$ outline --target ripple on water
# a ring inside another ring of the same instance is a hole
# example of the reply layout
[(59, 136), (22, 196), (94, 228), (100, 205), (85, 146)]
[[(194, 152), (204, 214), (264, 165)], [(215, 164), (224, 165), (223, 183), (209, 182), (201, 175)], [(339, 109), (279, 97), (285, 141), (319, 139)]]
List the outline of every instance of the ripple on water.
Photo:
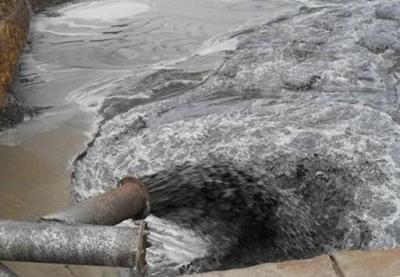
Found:
[(144, 13), (149, 11), (151, 7), (147, 4), (126, 0), (114, 0), (112, 1), (93, 1), (74, 4), (59, 8), (50, 14), (42, 14), (38, 16), (33, 27), (35, 31), (43, 32), (61, 36), (84, 36), (102, 34), (104, 28), (116, 25), (125, 25), (131, 23), (138, 14)]
[(128, 0), (116, 0), (112, 1), (97, 1), (86, 3), (81, 3), (69, 6), (58, 11), (66, 17), (74, 19), (90, 20), (109, 21), (115, 22), (115, 20), (131, 18), (135, 15), (141, 13), (148, 11), (150, 9), (149, 5), (142, 3), (138, 3)]

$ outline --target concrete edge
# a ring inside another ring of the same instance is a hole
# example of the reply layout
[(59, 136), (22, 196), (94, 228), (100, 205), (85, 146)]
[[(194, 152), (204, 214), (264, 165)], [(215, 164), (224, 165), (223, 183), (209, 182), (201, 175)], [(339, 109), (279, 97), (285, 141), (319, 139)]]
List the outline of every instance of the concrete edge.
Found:
[(367, 250), (343, 251), (315, 257), (310, 259), (285, 261), (277, 263), (266, 263), (246, 268), (233, 269), (224, 271), (217, 271), (191, 275), (186, 275), (186, 277), (239, 277), (243, 276), (250, 277), (362, 277), (400, 277), (400, 248), (394, 248), (385, 250)]
[(10, 270), (8, 267), (1, 263), (0, 264), (0, 277), (18, 277), (18, 275)]

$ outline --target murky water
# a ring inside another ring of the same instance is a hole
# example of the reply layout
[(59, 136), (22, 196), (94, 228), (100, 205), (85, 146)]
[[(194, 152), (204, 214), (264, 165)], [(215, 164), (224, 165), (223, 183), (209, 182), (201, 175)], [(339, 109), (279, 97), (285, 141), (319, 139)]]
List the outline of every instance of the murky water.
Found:
[[(156, 192), (154, 213), (187, 227), (199, 228), (206, 244), (207, 257), (216, 257), (213, 266), (229, 267), (240, 265), (240, 250), (247, 253), (241, 246), (267, 242), (260, 248), (272, 250), (273, 258), (252, 246), (254, 261), (288, 257), (299, 257), (342, 249), (381, 248), (397, 246), (400, 240), (398, 215), (400, 210), (399, 177), (399, 104), (398, 100), (400, 35), (399, 31), (400, 5), (393, 1), (361, 1), (305, 1), (306, 6), (286, 11), (283, 16), (239, 28), (208, 42), (207, 46), (193, 55), (154, 72), (147, 72), (137, 80), (135, 75), (119, 81), (122, 90), (108, 96), (99, 110), (105, 119), (87, 151), (75, 161), (73, 187), (75, 196), (84, 198), (109, 187), (114, 180), (130, 173), (144, 179)], [(252, 239), (241, 245), (240, 240), (246, 239), (246, 226), (255, 224), (264, 235), (270, 233), (265, 221), (282, 235), (290, 234), (294, 202), (279, 202), (277, 211), (271, 206), (271, 214), (254, 204), (253, 191), (262, 196), (261, 191), (268, 191), (272, 198), (264, 197), (266, 202), (281, 198), (278, 193), (288, 193), (287, 199), (296, 199), (303, 209), (296, 209), (301, 220), (297, 225), (306, 235), (309, 228), (311, 235), (301, 242), (301, 250), (286, 248), (282, 240), (296, 246), (301, 235), (293, 235), (281, 240), (273, 234), (267, 238)], [(150, 261), (155, 274), (166, 268), (174, 269), (173, 254), (161, 256), (168, 235), (161, 234), (155, 240), (158, 246), (150, 250)], [(212, 252), (215, 246), (234, 261), (226, 264)], [(169, 227), (167, 222), (153, 228), (153, 235)], [(221, 231), (216, 236), (209, 228), (214, 222)], [(240, 177), (237, 182), (226, 182), (232, 176)], [(246, 214), (261, 221), (247, 221)], [(203, 249), (200, 241), (194, 249)], [(329, 231), (326, 238), (318, 236)], [(230, 250), (225, 252), (227, 239)], [(261, 179), (261, 189), (255, 187)], [(202, 265), (200, 251), (197, 260)], [(181, 231), (174, 235), (178, 241)], [(217, 201), (226, 197), (231, 201)], [(232, 237), (227, 230), (234, 230)], [(245, 214), (238, 217), (239, 210)], [(308, 246), (315, 244), (324, 248)], [(232, 166), (224, 167), (227, 162)]]
[(154, 215), (148, 218), (153, 246), (149, 250), (150, 275), (159, 276), (175, 275), (179, 272), (242, 266), (264, 261), (306, 256), (339, 249), (395, 246), (399, 244), (399, 143), (400, 139), (398, 98), (400, 38), (400, 6), (393, 1), (276, 1), (237, 0), (211, 1), (136, 1), (114, 0), (110, 1), (81, 1), (50, 9), (35, 17), (31, 40), (21, 64), (20, 81), (16, 88), (18, 98), (25, 104), (49, 107), (44, 113), (0, 135), (0, 171), (2, 179), (1, 217), (34, 217), (66, 204), (70, 187), (76, 199), (86, 198), (114, 186), (116, 180), (127, 174), (135, 175), (145, 180), (151, 191)]
[[(133, 105), (162, 98), (170, 92), (175, 93), (177, 88), (183, 91), (203, 81), (225, 58), (226, 51), (234, 50), (239, 41), (235, 37), (227, 39), (225, 32), (237, 29), (244, 24), (253, 24), (297, 8), (298, 4), (291, 1), (249, 1), (245, 0), (201, 1), (184, 0), (162, 1), (128, 1), (124, 0), (102, 1), (85, 0), (71, 2), (48, 10), (35, 16), (33, 20), (31, 36), (20, 65), (19, 82), (15, 85), (16, 96), (25, 105), (47, 108), (42, 114), (0, 134), (0, 185), (1, 189), (0, 214), (2, 218), (24, 219), (37, 217), (67, 205), (69, 199), (71, 166), (73, 161), (91, 139), (99, 121), (112, 117)], [(152, 228), (158, 230), (152, 235), (157, 251), (153, 256), (153, 264), (167, 256), (169, 264), (175, 264), (174, 270), (198, 257), (205, 256), (206, 243), (190, 231), (169, 225), (157, 218), (152, 218)], [(12, 268), (24, 276), (42, 276), (45, 272), (60, 276), (75, 274), (94, 275), (105, 274), (93, 269), (60, 268), (55, 266), (24, 264), (12, 264)], [(94, 186), (88, 194), (95, 193), (103, 188)], [(175, 63), (188, 59), (191, 60), (180, 67)], [(158, 88), (145, 89), (150, 85), (159, 84)], [(102, 104), (107, 95), (107, 105)], [(129, 101), (114, 101), (119, 99), (129, 99)]]

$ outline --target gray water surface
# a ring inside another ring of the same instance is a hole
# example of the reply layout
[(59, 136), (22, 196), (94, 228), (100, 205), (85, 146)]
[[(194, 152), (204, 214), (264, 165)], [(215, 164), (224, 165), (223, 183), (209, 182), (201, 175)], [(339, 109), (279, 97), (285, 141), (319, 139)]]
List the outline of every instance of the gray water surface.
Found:
[[(400, 141), (398, 89), (399, 84), (400, 6), (397, 1), (259, 1), (253, 0), (189, 1), (136, 1), (114, 0), (110, 1), (78, 1), (52, 8), (34, 18), (30, 43), (21, 62), (20, 81), (15, 88), (18, 98), (26, 105), (50, 107), (44, 113), (0, 135), (1, 151), (15, 155), (1, 155), (1, 163), (12, 165), (30, 155), (57, 168), (57, 177), (73, 171), (72, 190), (74, 199), (83, 199), (112, 188), (118, 179), (128, 174), (143, 178), (153, 190), (155, 216), (148, 218), (153, 246), (149, 250), (148, 260), (151, 276), (175, 275), (183, 271), (236, 267), (280, 258), (301, 257), (341, 249), (384, 248), (398, 246), (400, 239), (399, 219), (400, 206), (399, 173)], [(257, 227), (260, 237), (249, 237), (245, 230), (248, 225)], [(42, 182), (43, 172), (27, 176), (33, 184)], [(247, 187), (251, 191), (269, 192), (256, 202), (257, 194), (242, 190)], [(218, 199), (230, 199), (226, 212), (205, 213), (210, 210), (221, 211), (227, 206)], [(243, 240), (253, 250), (240, 252)], [(264, 200), (274, 202), (270, 209), (265, 209)], [(293, 224), (299, 226), (301, 234), (294, 235)], [(240, 181), (226, 182), (228, 174)], [(248, 261), (240, 259), (242, 253), (251, 257)], [(210, 231), (210, 226), (216, 226), (217, 232)]]
[[(50, 8), (34, 17), (30, 39), (21, 63), (20, 79), (15, 88), (17, 98), (24, 104), (48, 108), (42, 114), (0, 134), (0, 142), (4, 148), (1, 162), (10, 166), (23, 169), (14, 157), (19, 156), (28, 163), (26, 151), (38, 161), (46, 161), (55, 173), (48, 185), (52, 190), (65, 191), (65, 175), (69, 174), (72, 162), (86, 143), (96, 135), (97, 128), (113, 117), (128, 111), (134, 106), (171, 99), (203, 83), (212, 77), (236, 48), (242, 39), (257, 29), (260, 24), (282, 14), (296, 12), (301, 3), (290, 1), (251, 1), (243, 0), (201, 1), (181, 0), (165, 1), (138, 1), (115, 0), (109, 1), (73, 1), (64, 5)], [(209, 240), (192, 231), (152, 216), (149, 221), (153, 246), (149, 252), (150, 273), (154, 275), (176, 274), (181, 268), (194, 260), (208, 255)], [(96, 177), (86, 186), (86, 181), (77, 179), (83, 171), (76, 166), (76, 177), (73, 186), (74, 196), (88, 197), (104, 190), (103, 182), (113, 185), (120, 174), (107, 174), (99, 185)], [(37, 177), (33, 171), (27, 178), (31, 184), (39, 185), (44, 189), (42, 172), (37, 170)], [(127, 171), (122, 165), (97, 168), (97, 163), (93, 163), (94, 168), (104, 173), (116, 170)], [(35, 199), (25, 200), (24, 206), (43, 206)], [(13, 179), (13, 172), (5, 171), (9, 179)], [(54, 203), (59, 200), (57, 194), (53, 194)], [(90, 179), (89, 171), (83, 175)], [(44, 209), (38, 209), (37, 217)], [(185, 114), (179, 112), (171, 117)], [(21, 187), (21, 194), (27, 191)], [(141, 175), (142, 171), (132, 172)], [(160, 169), (155, 165), (154, 171)]]
[[(308, 226), (318, 233), (331, 231), (333, 235), (330, 240), (320, 241), (318, 236), (309, 237), (312, 242), (323, 242), (325, 252), (342, 249), (381, 248), (397, 246), (400, 240), (398, 223), (399, 203), (399, 133), (398, 73), (400, 5), (395, 1), (307, 1), (303, 7), (286, 10), (280, 15), (226, 33), (215, 39), (214, 50), (221, 44), (225, 46), (225, 51), (198, 51), (188, 58), (137, 79), (130, 77), (121, 81), (123, 89), (108, 96), (100, 109), (104, 119), (92, 143), (85, 153), (76, 160), (73, 183), (76, 197), (84, 198), (97, 191), (107, 189), (106, 184), (127, 174), (147, 178), (161, 173), (165, 184), (173, 183), (178, 173), (174, 170), (186, 162), (190, 168), (207, 168), (213, 160), (243, 165), (254, 164), (254, 168), (261, 167), (272, 179), (269, 184), (286, 193), (291, 193), (312, 212), (309, 216), (319, 224)], [(184, 184), (197, 187), (200, 183), (181, 173)], [(203, 185), (223, 181), (223, 177), (204, 177)], [(287, 207), (278, 218), (289, 218), (294, 215)], [(165, 268), (170, 268), (167, 255), (161, 259)], [(277, 225), (284, 234), (288, 225)], [(140, 93), (146, 94), (141, 100), (135, 97)], [(159, 254), (155, 247), (152, 253), (156, 258)], [(163, 239), (162, 235), (158, 243), (161, 250)], [(207, 65), (199, 70), (198, 63)], [(288, 256), (296, 254), (289, 249)], [(175, 216), (172, 221), (181, 222)], [(322, 251), (315, 249), (314, 255)]]

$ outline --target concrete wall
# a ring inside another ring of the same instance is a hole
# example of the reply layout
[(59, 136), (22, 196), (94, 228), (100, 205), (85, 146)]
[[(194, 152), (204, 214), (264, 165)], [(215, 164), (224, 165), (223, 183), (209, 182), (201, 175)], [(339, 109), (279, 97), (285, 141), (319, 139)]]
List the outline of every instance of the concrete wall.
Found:
[(190, 275), (192, 277), (286, 277), (379, 277), (400, 277), (400, 248), (395, 249), (367, 251), (345, 251), (317, 257), (311, 259), (287, 261), (279, 263), (271, 263), (263, 264), (247, 268), (224, 271), (219, 271), (200, 274)]

